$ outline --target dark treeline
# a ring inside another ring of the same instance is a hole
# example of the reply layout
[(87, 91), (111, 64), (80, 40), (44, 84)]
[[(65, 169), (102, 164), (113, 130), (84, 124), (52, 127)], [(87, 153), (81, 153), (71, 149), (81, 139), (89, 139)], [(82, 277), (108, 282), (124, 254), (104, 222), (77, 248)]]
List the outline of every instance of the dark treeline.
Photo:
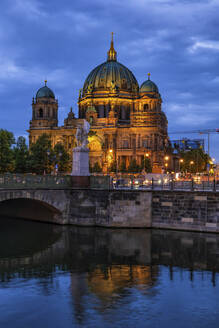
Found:
[(62, 143), (57, 143), (53, 148), (52, 146), (50, 137), (48, 134), (44, 134), (39, 137), (36, 142), (28, 148), (25, 137), (20, 136), (16, 140), (12, 132), (6, 130), (0, 129), (0, 173), (26, 173), (47, 174), (53, 172), (66, 172), (70, 170), (70, 156), (66, 151)]

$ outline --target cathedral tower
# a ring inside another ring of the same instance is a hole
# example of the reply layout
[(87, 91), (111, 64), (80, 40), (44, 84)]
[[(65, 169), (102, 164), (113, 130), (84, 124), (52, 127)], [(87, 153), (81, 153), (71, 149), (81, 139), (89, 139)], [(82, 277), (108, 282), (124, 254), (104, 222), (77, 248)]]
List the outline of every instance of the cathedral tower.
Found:
[(45, 81), (45, 86), (41, 88), (37, 91), (36, 96), (37, 97), (33, 98), (32, 105), (32, 119), (30, 122), (30, 129), (34, 129), (35, 128), (40, 129), (52, 127), (57, 127), (58, 125), (58, 102), (55, 98), (55, 96), (53, 92), (50, 88), (47, 87), (47, 81)]

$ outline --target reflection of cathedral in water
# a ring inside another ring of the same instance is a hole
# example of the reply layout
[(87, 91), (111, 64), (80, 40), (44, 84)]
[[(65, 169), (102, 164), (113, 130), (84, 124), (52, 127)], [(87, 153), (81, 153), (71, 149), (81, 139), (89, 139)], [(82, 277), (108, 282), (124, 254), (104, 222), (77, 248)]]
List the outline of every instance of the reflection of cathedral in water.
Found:
[[(63, 276), (67, 279), (68, 297), (70, 297), (76, 322), (83, 322), (87, 317), (87, 311), (88, 301), (95, 303), (95, 310), (102, 315), (107, 309), (120, 306), (122, 302), (131, 302), (130, 296), (135, 290), (141, 296), (153, 299), (159, 291), (159, 283), (161, 275), (162, 267), (169, 271), (169, 279), (174, 280), (177, 273), (174, 267), (183, 273), (185, 269), (187, 279), (193, 280), (196, 272), (201, 270), (203, 279), (208, 280), (210, 284), (216, 285), (215, 275), (219, 272), (218, 250), (219, 246), (219, 236), (211, 234), (149, 230), (120, 230), (68, 227), (43, 224), (43, 230), (41, 223), (16, 220), (13, 226), (10, 222), (10, 230), (0, 229), (0, 265), (1, 285), (7, 287), (16, 277), (28, 279), (35, 278), (42, 294), (47, 295), (54, 288), (63, 288), (56, 285), (57, 273), (59, 277)], [(11, 246), (17, 242), (16, 253), (13, 255)], [(30, 228), (32, 223), (35, 229)], [(41, 241), (37, 244), (36, 240)]]
[(128, 68), (117, 61), (117, 53), (114, 48), (114, 43), (112, 38), (110, 49), (107, 54), (107, 60), (93, 69), (88, 75), (79, 94), (78, 103), (78, 116), (77, 120), (71, 108), (70, 112), (64, 122), (64, 126), (58, 126), (58, 100), (56, 100), (54, 92), (49, 88), (45, 81), (45, 86), (39, 89), (32, 103), (32, 120), (30, 121), (29, 138), (30, 144), (35, 142), (41, 134), (46, 133), (50, 135), (53, 146), (59, 142), (64, 144), (66, 150), (70, 152), (75, 145), (75, 136), (77, 124), (82, 122), (82, 119), (86, 119), (91, 125), (91, 131), (89, 139), (90, 157), (90, 162), (92, 166), (97, 162), (105, 173), (115, 162), (119, 171), (121, 166), (128, 168), (131, 162), (134, 161), (141, 166), (146, 156), (150, 158), (154, 173), (161, 173), (164, 163), (164, 155), (170, 151), (170, 145), (167, 132), (167, 119), (165, 114), (162, 110), (162, 99), (158, 87), (150, 78), (150, 74), (148, 74), (148, 79), (142, 83), (140, 87), (134, 75)]
[[(73, 299), (72, 299), (74, 310), (74, 314), (78, 321), (83, 321), (86, 315), (85, 306), (84, 302), (85, 302), (86, 295), (91, 294), (96, 300), (96, 304), (95, 309), (102, 313), (107, 308), (118, 305), (121, 299), (128, 297), (132, 288), (137, 289), (140, 293), (144, 294), (156, 284), (158, 273), (158, 266), (151, 267), (149, 264), (148, 266), (142, 265), (125, 265), (122, 264), (118, 265), (101, 265), (97, 267), (92, 271), (85, 273), (71, 273), (71, 291)], [(153, 295), (157, 294), (154, 290)]]

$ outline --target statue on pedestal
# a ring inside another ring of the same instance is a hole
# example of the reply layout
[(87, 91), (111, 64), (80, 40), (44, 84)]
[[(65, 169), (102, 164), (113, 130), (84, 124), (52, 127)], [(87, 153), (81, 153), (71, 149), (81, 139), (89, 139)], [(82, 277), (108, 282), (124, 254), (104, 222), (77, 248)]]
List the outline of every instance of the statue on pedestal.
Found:
[(90, 128), (90, 124), (85, 120), (84, 119), (84, 124), (77, 127), (76, 136), (77, 147), (73, 149), (72, 175), (75, 176), (88, 176), (90, 175), (89, 170), (89, 149), (87, 148), (88, 142), (88, 135)]
[(85, 120), (84, 119), (84, 124), (82, 127), (81, 125), (77, 127), (76, 136), (77, 147), (81, 147), (82, 148), (87, 149), (88, 139), (88, 135), (90, 128), (90, 124)]

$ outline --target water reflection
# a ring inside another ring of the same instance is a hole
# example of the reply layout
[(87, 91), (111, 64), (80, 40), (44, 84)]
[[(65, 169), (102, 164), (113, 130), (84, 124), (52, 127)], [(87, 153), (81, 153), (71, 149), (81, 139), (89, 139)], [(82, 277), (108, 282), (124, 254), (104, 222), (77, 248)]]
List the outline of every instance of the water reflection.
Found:
[[(155, 318), (163, 311), (160, 307), (161, 300), (165, 303), (170, 302), (170, 289), (164, 293), (167, 287), (175, 288), (183, 294), (183, 278), (189, 291), (191, 300), (193, 296), (192, 285), (188, 288), (188, 281), (197, 282), (202, 290), (208, 295), (212, 288), (217, 288), (217, 274), (219, 270), (219, 236), (211, 234), (180, 232), (175, 231), (114, 229), (67, 227), (17, 220), (0, 218), (0, 305), (4, 310), (0, 316), (0, 323), (8, 327), (14, 327), (13, 320), (17, 322), (16, 327), (34, 326), (27, 314), (31, 307), (37, 306), (38, 312), (38, 317), (34, 319), (38, 328), (45, 319), (45, 306), (47, 310), (48, 327), (73, 327), (78, 326), (89, 327), (120, 327), (131, 327), (138, 322), (139, 327), (156, 326)], [(12, 311), (14, 307), (18, 308), (19, 315), (23, 314), (23, 319), (18, 320), (17, 314)], [(212, 302), (219, 301), (218, 296), (211, 294)], [(211, 320), (219, 319), (219, 313), (214, 311), (214, 315)], [(175, 322), (176, 318), (170, 316), (168, 324)], [(21, 290), (24, 295), (21, 303), (19, 296)], [(45, 297), (52, 302), (44, 305)], [(61, 319), (63, 310), (66, 314), (65, 319)], [(207, 284), (207, 288), (203, 290), (203, 281)], [(31, 299), (27, 306), (25, 299)]]
[(185, 268), (189, 270), (190, 274), (190, 279), (193, 280), (193, 274), (194, 270), (212, 271), (212, 283), (216, 284), (215, 277), (216, 272), (219, 272), (219, 235), (202, 233), (178, 232), (153, 230), (152, 235), (152, 244), (151, 246), (153, 250), (152, 255), (152, 260), (153, 264), (166, 265), (169, 267), (170, 279), (173, 279), (173, 272), (172, 268), (175, 267)]

